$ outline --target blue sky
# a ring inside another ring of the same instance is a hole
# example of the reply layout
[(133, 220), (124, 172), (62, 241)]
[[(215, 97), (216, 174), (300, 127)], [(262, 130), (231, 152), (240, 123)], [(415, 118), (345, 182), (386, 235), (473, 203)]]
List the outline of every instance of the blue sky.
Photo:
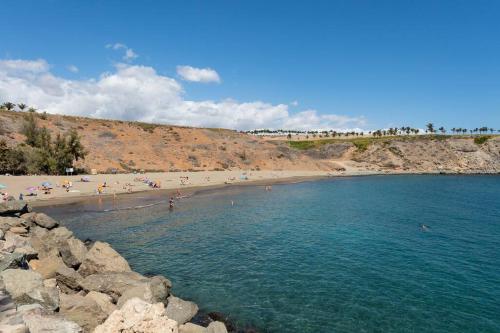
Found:
[[(43, 75), (51, 75), (62, 86), (99, 80), (105, 72), (120, 79), (139, 73), (131, 71), (136, 66), (155, 69), (155, 79), (169, 78), (181, 86), (166, 92), (184, 103), (177, 112), (171, 99), (145, 108), (162, 108), (162, 114), (154, 111), (139, 113), (132, 107), (124, 113), (112, 111), (104, 104), (94, 113), (84, 108), (78, 112), (94, 116), (130, 118), (135, 114), (140, 114), (139, 120), (161, 120), (183, 124), (244, 127), (243, 123), (264, 113), (273, 115), (249, 126), (260, 126), (269, 120), (271, 127), (301, 124), (317, 128), (322, 122), (332, 127), (354, 127), (371, 129), (404, 125), (423, 127), (429, 121), (448, 127), (500, 127), (500, 1), (159, 1), (17, 1), (2, 1), (0, 27), (0, 59), (30, 61), (42, 59), (50, 65)], [(63, 105), (70, 106), (81, 98), (57, 99), (30, 95), (29, 90), (39, 89), (24, 81), (25, 89), (4, 88), (16, 81), (12, 79), (0, 87), (0, 98), (5, 99), (25, 99), (50, 112), (61, 112)], [(194, 82), (183, 80), (176, 71), (179, 65), (216, 70), (221, 82)], [(124, 49), (113, 50), (104, 46), (122, 43), (138, 55), (136, 59), (122, 60)], [(0, 75), (13, 77), (12, 66), (5, 65)], [(117, 74), (119, 63), (130, 68), (128, 73)], [(315, 118), (293, 116), (305, 111), (314, 113)], [(205, 112), (212, 114), (211, 121), (199, 122)], [(237, 123), (223, 117), (239, 117), (238, 112), (245, 113)], [(78, 67), (77, 74), (68, 70), (69, 65)], [(147, 98), (160, 98), (160, 91)], [(250, 110), (257, 101), (264, 104)], [(23, 80), (34, 79), (24, 73)], [(221, 106), (221, 101), (234, 101)], [(187, 117), (180, 117), (184, 109)]]

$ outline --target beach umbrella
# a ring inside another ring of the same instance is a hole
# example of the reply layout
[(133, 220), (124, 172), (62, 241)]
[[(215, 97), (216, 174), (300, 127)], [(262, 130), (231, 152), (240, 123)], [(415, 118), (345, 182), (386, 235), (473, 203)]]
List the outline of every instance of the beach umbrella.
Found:
[(0, 184), (0, 189), (4, 189), (8, 187), (7, 186), (3, 184)]
[(43, 182), (41, 185), (45, 187), (48, 187), (52, 185), (51, 183), (46, 181), (47, 182)]

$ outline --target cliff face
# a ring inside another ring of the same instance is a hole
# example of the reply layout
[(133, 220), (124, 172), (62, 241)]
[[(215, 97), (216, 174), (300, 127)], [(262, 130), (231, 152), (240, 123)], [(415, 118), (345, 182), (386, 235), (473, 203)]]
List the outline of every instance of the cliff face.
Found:
[[(113, 168), (123, 171), (140, 169), (161, 171), (242, 169), (247, 170), (332, 170), (337, 169), (415, 171), (427, 172), (445, 170), (457, 172), (500, 172), (500, 136), (493, 136), (482, 144), (475, 143), (473, 138), (461, 137), (405, 137), (381, 139), (364, 138), (364, 145), (360, 146), (355, 140), (326, 140), (320, 144), (307, 149), (299, 149), (291, 147), (287, 140), (270, 140), (230, 130), (195, 128), (116, 121), (54, 115), (47, 115), (46, 119), (38, 118), (39, 126), (46, 126), (54, 135), (75, 128), (82, 137), (82, 141), (89, 153), (79, 166), (104, 172)], [(15, 112), (0, 112), (0, 139), (4, 139), (11, 145), (25, 141), (20, 131), (23, 123), (23, 113)]]

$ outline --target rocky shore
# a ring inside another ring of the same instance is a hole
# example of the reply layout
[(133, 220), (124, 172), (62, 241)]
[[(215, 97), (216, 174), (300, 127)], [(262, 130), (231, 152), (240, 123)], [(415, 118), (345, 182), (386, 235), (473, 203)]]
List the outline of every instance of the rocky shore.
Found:
[[(126, 260), (108, 244), (103, 242), (82, 241), (74, 237), (73, 233), (45, 214), (32, 212), (30, 206), (24, 202), (11, 200), (0, 204), (0, 332), (31, 333), (71, 333), (84, 332), (107, 333), (151, 333), (155, 332), (184, 333), (228, 333), (225, 323), (206, 316), (195, 323), (198, 307), (195, 303), (178, 298), (171, 293), (171, 282), (163, 276), (146, 277), (132, 270)], [(205, 326), (199, 325), (201, 321)]]

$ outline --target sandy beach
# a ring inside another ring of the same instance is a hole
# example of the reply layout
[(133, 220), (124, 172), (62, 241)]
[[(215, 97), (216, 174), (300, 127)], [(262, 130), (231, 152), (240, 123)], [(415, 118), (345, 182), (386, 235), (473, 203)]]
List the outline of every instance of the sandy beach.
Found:
[[(9, 194), (17, 199), (22, 192), (26, 201), (41, 203), (49, 203), (66, 199), (71, 200), (98, 194), (99, 185), (106, 184), (101, 195), (117, 195), (144, 191), (175, 190), (179, 189), (180, 192), (206, 187), (238, 185), (247, 184), (271, 184), (286, 181), (302, 180), (321, 177), (346, 175), (348, 174), (317, 171), (252, 171), (248, 172), (240, 171), (205, 171), (203, 172), (177, 172), (133, 174), (108, 174), (65, 176), (49, 176), (45, 175), (29, 176), (0, 176), (0, 183), (6, 186), (0, 192)], [(44, 182), (51, 183), (51, 189), (49, 194), (45, 194), (41, 189)], [(160, 183), (160, 188), (153, 188), (146, 183), (147, 180)], [(61, 185), (70, 181), (72, 185), (68, 190)], [(85, 182), (80, 180), (86, 176), (91, 181)], [(37, 194), (37, 196), (26, 196), (31, 192)], [(33, 191), (32, 187), (40, 189)]]

